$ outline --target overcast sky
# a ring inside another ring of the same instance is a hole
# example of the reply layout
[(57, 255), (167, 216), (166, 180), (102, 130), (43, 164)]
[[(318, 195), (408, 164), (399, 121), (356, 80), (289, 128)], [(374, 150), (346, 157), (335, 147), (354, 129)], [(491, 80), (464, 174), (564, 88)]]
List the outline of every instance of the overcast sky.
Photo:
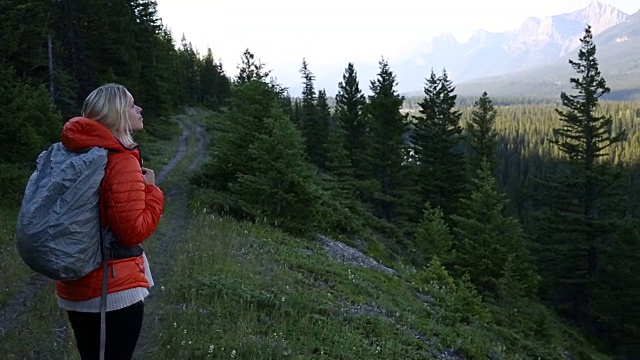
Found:
[[(228, 74), (234, 75), (242, 53), (247, 47), (276, 74), (286, 72), (297, 72), (304, 56), (313, 70), (334, 64), (344, 65), (348, 62), (377, 62), (382, 56), (393, 61), (419, 43), (441, 33), (450, 32), (460, 41), (465, 41), (474, 30), (503, 31), (516, 30), (528, 16), (542, 17), (573, 11), (587, 6), (591, 0), (451, 0), (437, 1), (415, 0), (313, 0), (157, 0), (159, 16), (172, 31), (178, 44), (183, 33), (202, 55), (210, 47), (216, 59), (221, 59)], [(640, 1), (636, 0), (603, 0), (630, 15), (640, 10)]]

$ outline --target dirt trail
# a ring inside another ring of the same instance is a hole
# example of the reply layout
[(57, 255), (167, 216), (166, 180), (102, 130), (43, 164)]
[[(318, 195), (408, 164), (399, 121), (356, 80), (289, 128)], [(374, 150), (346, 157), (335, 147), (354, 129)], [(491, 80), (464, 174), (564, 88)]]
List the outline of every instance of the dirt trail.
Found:
[[(173, 213), (160, 220), (167, 223), (164, 227), (165, 230), (155, 235), (154, 239), (157, 243), (154, 247), (154, 253), (148, 255), (154, 280), (156, 284), (151, 290), (152, 294), (145, 315), (145, 323), (138, 348), (143, 349), (149, 344), (145, 330), (151, 330), (149, 322), (157, 317), (154, 313), (154, 298), (158, 297), (158, 290), (161, 286), (170, 269), (170, 256), (177, 243), (184, 235), (188, 218), (188, 210), (187, 175), (201, 165), (206, 158), (208, 138), (202, 126), (194, 121), (195, 110), (187, 108), (188, 122), (194, 126), (196, 134), (199, 139), (197, 154), (194, 160), (188, 167), (183, 179), (179, 179), (166, 188), (162, 187), (162, 183), (167, 177), (184, 158), (188, 152), (190, 139), (192, 134), (187, 125), (179, 123), (182, 131), (177, 152), (171, 160), (160, 171), (156, 177), (156, 181), (161, 187), (165, 193), (165, 204), (170, 204)], [(20, 325), (20, 320), (31, 308), (43, 290), (52, 280), (40, 275), (34, 275), (29, 282), (0, 308), (0, 340), (10, 331)]]
[[(175, 180), (165, 191), (165, 209), (169, 208), (161, 220), (164, 224), (151, 240), (155, 243), (151, 252), (147, 254), (150, 263), (150, 267), (155, 285), (150, 290), (150, 295), (145, 301), (145, 314), (142, 330), (133, 359), (148, 359), (147, 353), (152, 349), (152, 334), (157, 325), (160, 314), (158, 309), (163, 297), (162, 288), (170, 276), (177, 246), (185, 237), (189, 220), (188, 200), (188, 174), (198, 168), (206, 159), (208, 138), (203, 127), (192, 119), (191, 123), (195, 125), (195, 130), (199, 139), (197, 154), (195, 158), (181, 178)], [(181, 155), (183, 139), (181, 138), (180, 148), (175, 158), (186, 156), (186, 151)], [(189, 135), (183, 136), (184, 142), (188, 144)], [(187, 109), (188, 115), (195, 115), (192, 109)], [(177, 160), (173, 166), (174, 167), (181, 160)], [(184, 133), (189, 134), (188, 129)], [(172, 165), (173, 161), (166, 166)], [(165, 173), (161, 172), (160, 177)]]

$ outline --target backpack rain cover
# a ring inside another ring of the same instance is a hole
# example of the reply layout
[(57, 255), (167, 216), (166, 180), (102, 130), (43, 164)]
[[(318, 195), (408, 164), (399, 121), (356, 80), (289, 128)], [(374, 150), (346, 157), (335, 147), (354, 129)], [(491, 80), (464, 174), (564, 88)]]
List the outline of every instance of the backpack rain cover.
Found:
[(97, 147), (90, 148), (80, 152), (69, 151), (60, 143), (55, 143), (38, 157), (36, 171), (29, 177), (17, 222), (15, 239), (18, 252), (26, 264), (33, 270), (55, 280), (77, 280), (98, 267), (102, 263), (99, 197), (101, 180), (104, 176), (108, 150)]

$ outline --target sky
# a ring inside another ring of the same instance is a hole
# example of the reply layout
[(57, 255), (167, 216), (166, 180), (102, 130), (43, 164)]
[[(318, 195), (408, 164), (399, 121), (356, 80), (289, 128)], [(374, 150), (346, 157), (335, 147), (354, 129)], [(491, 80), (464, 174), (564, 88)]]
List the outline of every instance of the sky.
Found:
[[(285, 78), (297, 73), (304, 57), (313, 71), (339, 64), (343, 67), (349, 62), (377, 62), (383, 57), (391, 62), (400, 59), (419, 44), (441, 33), (451, 33), (462, 43), (476, 30), (503, 31), (516, 30), (529, 16), (540, 17), (555, 15), (580, 9), (587, 6), (591, 0), (451, 0), (437, 1), (415, 0), (325, 0), (321, 1), (297, 0), (157, 0), (158, 14), (165, 25), (169, 27), (178, 44), (183, 34), (202, 55), (211, 47), (215, 60), (221, 61), (228, 75), (235, 75), (242, 53), (247, 48), (270, 69), (275, 76), (279, 74)], [(636, 0), (601, 0), (630, 15), (640, 10), (640, 2)]]

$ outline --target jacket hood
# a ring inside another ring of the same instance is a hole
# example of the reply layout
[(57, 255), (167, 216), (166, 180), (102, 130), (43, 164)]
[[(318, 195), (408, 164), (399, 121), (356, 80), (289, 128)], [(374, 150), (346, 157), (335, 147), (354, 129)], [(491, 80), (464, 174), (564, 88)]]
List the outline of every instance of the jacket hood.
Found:
[(101, 147), (109, 150), (120, 151), (127, 150), (109, 130), (97, 121), (82, 117), (74, 117), (65, 123), (62, 130), (61, 137), (62, 144), (71, 151), (76, 151), (92, 147)]

